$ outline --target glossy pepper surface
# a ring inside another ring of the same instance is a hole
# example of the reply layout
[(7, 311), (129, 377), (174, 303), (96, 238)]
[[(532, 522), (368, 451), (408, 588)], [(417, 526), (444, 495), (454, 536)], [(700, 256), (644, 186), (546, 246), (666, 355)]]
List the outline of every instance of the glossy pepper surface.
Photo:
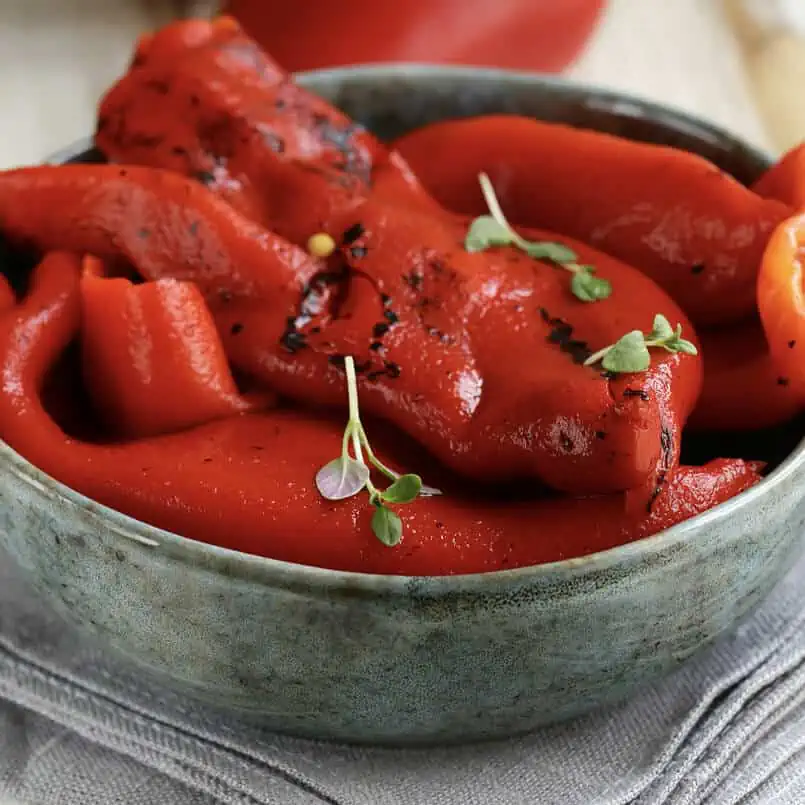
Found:
[[(449, 214), (397, 207), (374, 200), (334, 221), (331, 234), (340, 247), (327, 266), (241, 217), (212, 193), (184, 178), (158, 169), (87, 166), (32, 168), (0, 175), (0, 226), (11, 237), (45, 251), (58, 249), (128, 260), (149, 280), (168, 278), (195, 281), (210, 303), (229, 357), (236, 366), (291, 399), (322, 406), (344, 405), (343, 355), (353, 354), (361, 369), (363, 405), (369, 413), (396, 424), (457, 473), (491, 481), (522, 477), (537, 478), (552, 488), (581, 492), (605, 492), (645, 486), (675, 466), (681, 430), (701, 387), (701, 363), (687, 356), (657, 352), (648, 373), (611, 377), (584, 363), (591, 353), (614, 342), (631, 329), (649, 330), (655, 312), (691, 330), (683, 312), (646, 276), (579, 243), (567, 241), (584, 263), (591, 263), (614, 287), (610, 299), (587, 305), (572, 296), (568, 273), (509, 247), (470, 255), (462, 243), (469, 222)], [(531, 232), (528, 237), (556, 239), (551, 233)]]
[(431, 194), (447, 208), (476, 216), (487, 211), (476, 178), (485, 171), (491, 178), (509, 218), (514, 223), (545, 228), (579, 239), (646, 272), (678, 302), (697, 326), (718, 325), (750, 318), (756, 311), (755, 287), (762, 254), (773, 228), (792, 213), (789, 206), (779, 201), (761, 198), (702, 157), (673, 148), (644, 144), (605, 134), (514, 116), (489, 116), (427, 125), (398, 140), (395, 145)]
[(296, 85), (231, 19), (223, 18), (211, 22), (187, 21), (174, 24), (156, 33), (140, 46), (132, 69), (112, 88), (101, 103), (95, 140), (98, 147), (113, 161), (159, 167), (193, 177), (218, 193), (240, 212), (299, 245), (326, 224), (332, 215), (361, 201), (371, 192), (382, 192), (392, 199), (410, 198), (433, 205), (401, 159), (370, 134), (324, 100)]
[(167, 433), (251, 410), (261, 401), (245, 399), (238, 391), (216, 332), (214, 322), (196, 285), (171, 279), (135, 285), (125, 278), (104, 278), (85, 273), (81, 281), (83, 374), (90, 396), (116, 436), (137, 437)]
[[(260, 555), (336, 569), (412, 575), (444, 575), (498, 570), (576, 556), (627, 542), (682, 521), (746, 489), (758, 480), (758, 465), (736, 460), (718, 460), (700, 468), (682, 467), (674, 471), (649, 512), (642, 501), (633, 501), (630, 493), (585, 499), (563, 498), (510, 503), (457, 494), (419, 500), (406, 508), (406, 531), (400, 546), (390, 551), (372, 536), (365, 501), (353, 499), (336, 504), (321, 499), (312, 482), (313, 470), (331, 457), (341, 438), (339, 426), (301, 412), (281, 411), (240, 415), (168, 435), (112, 444), (87, 443), (65, 433), (45, 409), (39, 392), (52, 366), (81, 329), (80, 259), (55, 254), (39, 265), (26, 300), (0, 315), (0, 366), (5, 392), (0, 398), (0, 429), (11, 445), (44, 471), (98, 501), (133, 516), (196, 539)], [(394, 456), (384, 452), (384, 459), (394, 464)]]

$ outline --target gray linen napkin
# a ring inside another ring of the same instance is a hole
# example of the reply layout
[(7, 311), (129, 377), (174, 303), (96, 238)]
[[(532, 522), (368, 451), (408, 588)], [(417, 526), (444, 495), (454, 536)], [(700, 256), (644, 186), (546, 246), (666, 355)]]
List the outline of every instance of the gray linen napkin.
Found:
[(26, 803), (56, 805), (211, 805), (215, 803), (254, 805), (647, 805), (745, 805), (805, 803), (805, 556), (762, 607), (736, 632), (662, 682), (645, 689), (626, 704), (516, 740), (462, 748), (415, 750), (364, 749), (289, 739), (246, 726), (221, 713), (195, 708), (172, 694), (145, 686), (133, 669), (111, 658), (43, 608), (8, 561), (0, 562), (0, 793)]

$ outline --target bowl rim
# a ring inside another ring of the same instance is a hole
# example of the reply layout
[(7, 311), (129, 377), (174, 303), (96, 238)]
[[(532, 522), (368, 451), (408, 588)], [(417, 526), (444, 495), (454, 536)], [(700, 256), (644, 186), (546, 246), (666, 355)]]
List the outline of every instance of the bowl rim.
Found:
[[(104, 531), (121, 538), (125, 546), (147, 551), (159, 550), (168, 558), (211, 571), (287, 589), (303, 590), (308, 594), (327, 596), (337, 589), (410, 601), (412, 593), (429, 598), (494, 591), (536, 582), (544, 584), (571, 576), (593, 575), (620, 566), (640, 563), (691, 539), (700, 528), (706, 528), (744, 512), (800, 471), (805, 472), (805, 437), (783, 462), (756, 485), (723, 503), (674, 526), (638, 540), (601, 551), (544, 564), (472, 574), (437, 576), (408, 576), (335, 570), (254, 555), (192, 539), (144, 522), (95, 501), (46, 474), (0, 439), (0, 466), (22, 482), (41, 491), (48, 490), (104, 525)], [(323, 69), (296, 74), (301, 84), (311, 85), (323, 80), (344, 83), (365, 78), (380, 83), (400, 77), (514, 83), (536, 86), (569, 96), (606, 103), (625, 114), (670, 119), (707, 138), (730, 141), (760, 161), (770, 163), (770, 157), (736, 135), (684, 111), (629, 94), (553, 76), (515, 70), (401, 63)], [(49, 164), (74, 157), (91, 145), (85, 140), (46, 159)]]

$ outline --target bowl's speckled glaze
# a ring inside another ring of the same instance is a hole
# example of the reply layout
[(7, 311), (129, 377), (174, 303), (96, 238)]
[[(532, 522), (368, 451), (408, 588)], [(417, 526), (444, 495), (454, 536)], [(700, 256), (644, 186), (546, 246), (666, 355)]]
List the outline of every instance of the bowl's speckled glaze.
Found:
[[(184, 539), (115, 513), (62, 486), (0, 443), (0, 541), (46, 597), (67, 615), (185, 694), (238, 710), (274, 729), (319, 738), (390, 743), (469, 741), (521, 732), (621, 698), (639, 684), (665, 673), (734, 625), (769, 591), (791, 561), (805, 523), (805, 445), (790, 439), (792, 454), (759, 486), (704, 515), (651, 538), (596, 555), (534, 568), (454, 578), (377, 577), (315, 569), (247, 556)], [(517, 112), (676, 145), (700, 152), (746, 181), (764, 166), (764, 158), (729, 135), (687, 116), (633, 99), (529, 75), (455, 68), (383, 67), (331, 71), (303, 76), (303, 82), (385, 137), (435, 119), (489, 112)]]

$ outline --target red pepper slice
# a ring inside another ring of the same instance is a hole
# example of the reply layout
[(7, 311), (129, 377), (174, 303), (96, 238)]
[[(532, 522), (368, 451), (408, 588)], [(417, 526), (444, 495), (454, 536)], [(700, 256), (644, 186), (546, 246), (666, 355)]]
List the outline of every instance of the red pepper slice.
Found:
[(85, 273), (81, 281), (83, 370), (86, 384), (97, 408), (117, 435), (134, 438), (176, 431), (253, 409), (265, 400), (247, 400), (239, 394), (231, 374), (212, 318), (198, 289), (191, 283), (167, 279), (135, 286), (123, 278), (106, 279)]
[(758, 305), (770, 352), (781, 384), (786, 386), (805, 409), (805, 275), (803, 267), (805, 256), (805, 213), (791, 218), (775, 230), (765, 251), (758, 281)]
[(801, 211), (805, 206), (805, 143), (792, 149), (788, 152), (761, 176), (753, 186), (753, 191), (765, 198), (777, 200), (784, 203), (794, 210)]
[(789, 207), (778, 201), (763, 199), (701, 157), (677, 149), (644, 144), (609, 135), (513, 116), (493, 116), (438, 123), (418, 129), (394, 143), (427, 189), (446, 207), (472, 216), (487, 212), (476, 179), (480, 171), (489, 174), (511, 222), (546, 228), (583, 241), (644, 271), (670, 294), (698, 326), (717, 325), (743, 320), (756, 313), (755, 292), (757, 273), (765, 245), (773, 228), (792, 213)]

